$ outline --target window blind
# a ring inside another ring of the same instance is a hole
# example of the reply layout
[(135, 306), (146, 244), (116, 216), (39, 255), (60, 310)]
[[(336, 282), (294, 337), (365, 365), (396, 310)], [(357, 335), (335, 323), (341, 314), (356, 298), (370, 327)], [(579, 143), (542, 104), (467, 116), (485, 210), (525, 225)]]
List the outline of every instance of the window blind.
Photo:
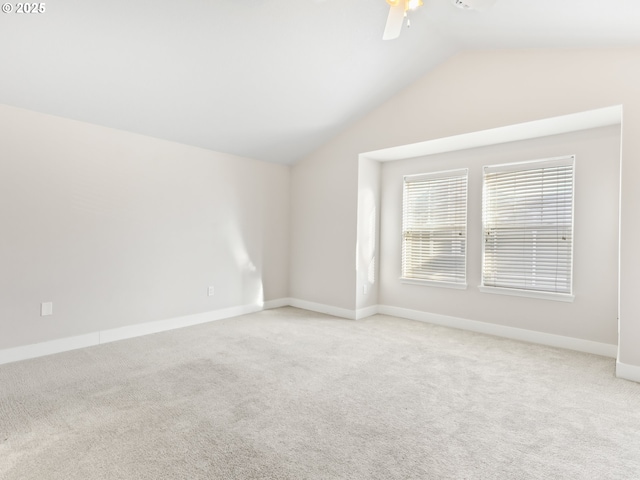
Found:
[(466, 284), (466, 222), (467, 200), (467, 182), (468, 170), (459, 170), (408, 176), (404, 177), (402, 259), (402, 278), (428, 282), (442, 282), (462, 285)]
[(542, 161), (484, 167), (483, 212), (483, 286), (497, 287), (566, 294), (572, 294), (574, 155)]

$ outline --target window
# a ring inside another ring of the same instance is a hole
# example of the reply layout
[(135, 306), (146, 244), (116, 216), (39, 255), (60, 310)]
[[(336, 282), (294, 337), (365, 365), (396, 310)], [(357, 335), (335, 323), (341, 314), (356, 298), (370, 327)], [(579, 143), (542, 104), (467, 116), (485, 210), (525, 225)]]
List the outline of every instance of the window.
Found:
[(489, 166), (484, 167), (483, 216), (483, 266), (481, 290), (496, 293), (524, 294), (530, 296), (572, 301), (573, 208), (574, 156), (532, 162)]
[(413, 282), (458, 288), (466, 288), (466, 222), (467, 200), (467, 181), (468, 171), (465, 169), (452, 171), (406, 176), (404, 178), (403, 216), (402, 267), (402, 280), (408, 283)]

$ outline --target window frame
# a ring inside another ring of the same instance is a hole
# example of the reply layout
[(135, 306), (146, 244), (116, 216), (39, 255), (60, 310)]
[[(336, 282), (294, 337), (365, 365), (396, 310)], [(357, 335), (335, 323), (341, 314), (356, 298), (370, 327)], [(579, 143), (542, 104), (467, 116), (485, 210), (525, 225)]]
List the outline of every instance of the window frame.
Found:
[[(402, 202), (402, 209), (401, 216), (402, 220), (401, 231), (401, 255), (400, 260), (401, 264), (400, 268), (401, 272), (399, 280), (401, 284), (406, 284), (439, 287), (457, 289), (467, 289), (467, 283), (468, 237), (468, 228), (469, 168), (458, 168), (457, 169), (407, 175), (403, 175)], [(452, 282), (443, 280), (425, 279), (404, 276), (406, 272), (404, 271), (405, 261), (405, 234), (406, 216), (405, 218), (406, 187), (407, 183), (416, 183), (423, 179), (453, 178), (454, 177), (464, 177), (464, 223), (463, 252), (464, 254), (462, 282)], [(406, 181), (411, 178), (411, 182)]]
[[(567, 155), (557, 157), (519, 162), (483, 166), (482, 183), (482, 201), (481, 238), (482, 246), (481, 283), (478, 288), (483, 293), (517, 296), (566, 302), (573, 302), (575, 298), (574, 291), (574, 278), (573, 274), (575, 242), (574, 234), (575, 228), (575, 216), (576, 168), (575, 155)], [(487, 171), (496, 172), (536, 170), (540, 168), (566, 165), (571, 165), (572, 169), (571, 176), (571, 230), (570, 265), (568, 269), (569, 279), (569, 293), (541, 290), (499, 286), (485, 285), (486, 247), (485, 237), (486, 227), (486, 213), (487, 191), (486, 177)]]

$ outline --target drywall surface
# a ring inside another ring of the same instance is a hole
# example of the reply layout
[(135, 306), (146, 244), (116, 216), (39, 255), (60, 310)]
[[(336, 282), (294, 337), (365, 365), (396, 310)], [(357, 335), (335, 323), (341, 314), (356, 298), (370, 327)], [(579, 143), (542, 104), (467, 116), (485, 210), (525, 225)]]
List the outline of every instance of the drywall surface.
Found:
[(356, 261), (355, 257), (356, 245), (358, 186), (358, 172), (357, 161), (349, 161), (352, 157), (357, 159), (357, 151), (347, 147), (347, 151), (332, 152), (331, 148), (324, 148), (293, 166), (291, 174), (291, 244), (290, 297), (349, 310), (355, 310)]
[(379, 300), (378, 294), (379, 290), (379, 239), (381, 172), (381, 164), (377, 161), (365, 158), (360, 158), (358, 172), (358, 200), (357, 223), (356, 262), (356, 310), (377, 305)]
[[(140, 323), (261, 302), (288, 296), (289, 205), (289, 167), (242, 158), (0, 105), (0, 228), (0, 349), (7, 348)], [(40, 317), (40, 302), (53, 302), (53, 316)], [(208, 296), (208, 286), (214, 286), (214, 296)]]
[[(636, 186), (640, 178), (640, 135), (640, 90), (636, 84), (640, 74), (640, 48), (613, 49), (468, 51), (455, 56), (371, 113), (303, 162), (303, 170), (310, 171), (317, 164), (324, 164), (323, 178), (357, 178), (358, 154), (375, 150), (612, 106), (623, 105), (624, 110), (622, 158), (621, 257), (620, 306), (620, 361), (632, 365), (640, 365), (640, 266), (640, 217), (636, 214), (640, 209), (640, 190)], [(333, 244), (330, 249), (320, 248), (320, 252), (327, 252), (321, 271), (342, 279), (352, 274), (356, 251), (351, 237), (345, 236), (341, 245)], [(301, 244), (302, 237), (293, 235), (293, 248), (300, 253), (292, 261), (292, 272), (301, 272), (300, 258), (314, 253), (314, 249)], [(316, 276), (311, 272), (298, 294), (310, 294), (331, 279), (326, 276)], [(340, 228), (358, 223), (356, 208), (344, 203), (345, 211), (338, 212)], [(330, 230), (336, 225), (332, 216), (327, 215), (314, 226), (317, 231)], [(331, 196), (332, 185), (327, 182), (312, 193), (319, 200)], [(340, 190), (340, 199), (356, 203), (357, 193)], [(299, 215), (292, 217), (294, 233), (300, 220)], [(296, 201), (302, 194), (301, 188), (291, 201)], [(354, 298), (352, 283), (348, 290)]]
[[(620, 147), (620, 125), (567, 134), (385, 163), (382, 168), (381, 247), (380, 303), (387, 305), (491, 323), (617, 345), (618, 280)], [(483, 293), (478, 290), (481, 280), (482, 248), (482, 166), (549, 158), (575, 154), (574, 253), (573, 284), (574, 301), (570, 303), (547, 300)], [(442, 171), (468, 167), (467, 252), (467, 290), (459, 290), (429, 286), (404, 284), (400, 282), (401, 264), (402, 196), (403, 175)]]

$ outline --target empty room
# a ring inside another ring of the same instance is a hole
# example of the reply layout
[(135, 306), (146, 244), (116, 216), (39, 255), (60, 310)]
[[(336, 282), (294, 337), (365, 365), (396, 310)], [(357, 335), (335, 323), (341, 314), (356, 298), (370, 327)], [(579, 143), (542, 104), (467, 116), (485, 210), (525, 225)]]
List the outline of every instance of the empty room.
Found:
[(34, 3), (3, 2), (0, 21), (0, 480), (312, 479), (640, 479), (640, 98), (640, 2), (633, 0), (229, 0), (110, 2), (60, 0)]

